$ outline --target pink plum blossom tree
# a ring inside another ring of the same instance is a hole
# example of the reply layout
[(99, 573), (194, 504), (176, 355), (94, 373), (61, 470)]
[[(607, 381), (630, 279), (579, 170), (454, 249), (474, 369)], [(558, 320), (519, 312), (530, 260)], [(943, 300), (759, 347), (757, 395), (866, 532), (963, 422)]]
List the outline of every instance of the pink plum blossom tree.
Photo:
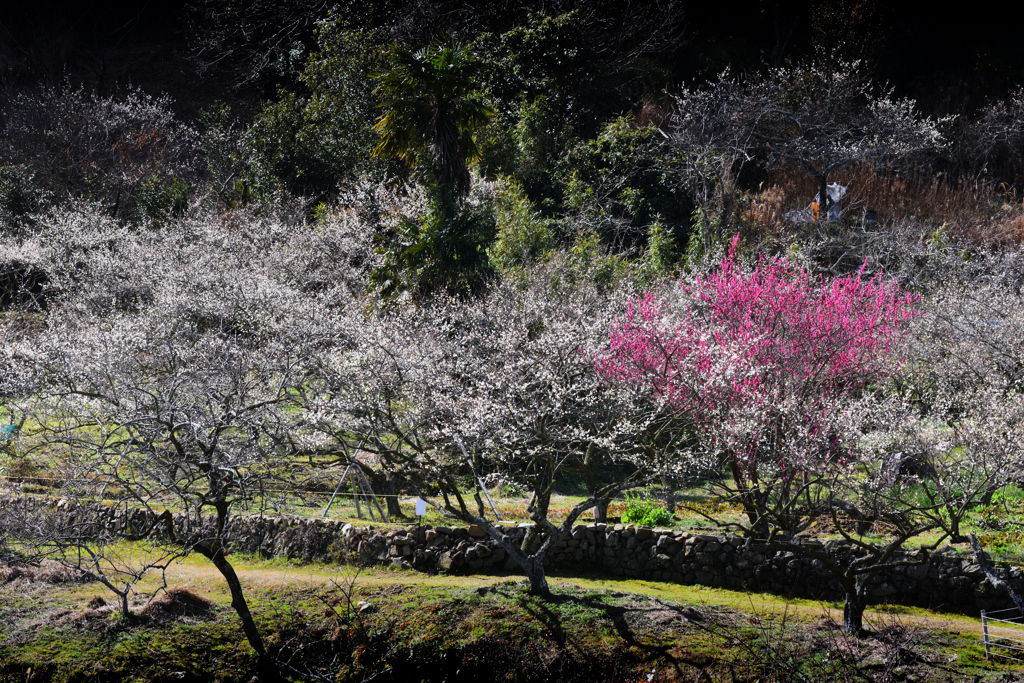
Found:
[[(630, 304), (626, 317), (612, 328), (609, 349), (596, 363), (605, 378), (648, 386), (652, 393), (687, 413), (708, 452), (724, 457), (735, 487), (732, 492), (741, 503), (755, 537), (768, 537), (767, 509), (772, 493), (765, 475), (769, 469), (783, 482), (799, 478), (806, 471), (841, 456), (843, 448), (844, 401), (893, 369), (886, 359), (900, 340), (906, 323), (914, 317), (916, 297), (877, 277), (865, 281), (861, 273), (820, 283), (784, 259), (763, 260), (750, 272), (744, 272), (734, 258), (738, 235), (718, 271), (682, 288), (689, 304), (677, 318), (668, 314), (665, 304), (649, 293)], [(781, 531), (792, 531), (792, 521), (782, 519)], [(778, 494), (788, 499), (790, 487), (783, 484)]]
[[(783, 258), (761, 259), (752, 270), (743, 270), (735, 255), (738, 237), (716, 271), (681, 287), (678, 310), (648, 293), (632, 302), (625, 317), (612, 326), (608, 348), (595, 360), (599, 374), (612, 381), (645, 388), (652, 396), (673, 406), (688, 422), (699, 444), (692, 454), (705, 471), (724, 471), (725, 477), (711, 479), (716, 494), (742, 508), (742, 517), (716, 516), (715, 523), (781, 549), (812, 555), (831, 568), (847, 594), (848, 631), (859, 632), (868, 581), (885, 568), (922, 561), (897, 554), (908, 539), (942, 526), (938, 498), (914, 499), (907, 488), (884, 481), (880, 459), (863, 455), (859, 442), (862, 423), (879, 412), (864, 409), (855, 399), (899, 368), (893, 357), (916, 310), (917, 297), (878, 277), (864, 279), (863, 271), (829, 281), (819, 280)], [(856, 521), (859, 530), (841, 535), (861, 551), (859, 559), (840, 559), (797, 537), (822, 517), (843, 526), (844, 519)], [(862, 542), (865, 520), (883, 518), (898, 530), (883, 543)]]

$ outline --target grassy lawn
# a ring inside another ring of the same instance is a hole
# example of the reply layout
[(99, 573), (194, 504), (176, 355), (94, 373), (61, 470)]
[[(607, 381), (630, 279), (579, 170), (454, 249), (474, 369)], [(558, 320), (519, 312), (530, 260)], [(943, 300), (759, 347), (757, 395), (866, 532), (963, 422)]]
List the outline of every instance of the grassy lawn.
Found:
[[(549, 604), (528, 595), (519, 577), (471, 576), (445, 577), (376, 569), (361, 571), (316, 564), (302, 565), (237, 556), (232, 558), (268, 647), (298, 670), (308, 669), (335, 680), (360, 680), (381, 673), (379, 680), (656, 680), (663, 681), (906, 680), (911, 681), (1016, 680), (1024, 669), (984, 660), (979, 620), (903, 607), (875, 609), (865, 615), (870, 634), (861, 640), (845, 638), (838, 627), (842, 605), (715, 589), (652, 582), (552, 576), (557, 599)], [(206, 560), (194, 555), (169, 567), (166, 579), (172, 590), (148, 602), (161, 583), (155, 575), (138, 585), (131, 618), (125, 619), (100, 601), (115, 602), (99, 583), (61, 583), (42, 574), (32, 579), (0, 576), (0, 680), (41, 681), (251, 680), (255, 659), (241, 632), (222, 578)], [(362, 601), (365, 610), (348, 609)]]

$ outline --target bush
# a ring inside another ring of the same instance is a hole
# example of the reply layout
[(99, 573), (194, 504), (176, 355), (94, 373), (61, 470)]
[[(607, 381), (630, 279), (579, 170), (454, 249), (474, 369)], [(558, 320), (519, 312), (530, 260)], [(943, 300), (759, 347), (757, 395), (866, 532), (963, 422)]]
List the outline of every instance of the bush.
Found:
[(657, 219), (648, 227), (647, 244), (641, 258), (637, 261), (635, 266), (636, 274), (640, 282), (648, 285), (661, 278), (671, 275), (677, 260), (677, 252), (673, 238), (669, 231)]
[(159, 176), (153, 176), (140, 184), (135, 194), (138, 216), (158, 224), (170, 216), (178, 217), (184, 214), (188, 207), (188, 186), (176, 178), (171, 178), (165, 182), (160, 180)]
[(499, 272), (509, 271), (530, 262), (546, 259), (550, 251), (554, 246), (554, 238), (551, 228), (551, 219), (544, 219), (536, 212), (521, 186), (513, 180), (509, 180), (496, 194), (496, 239), (487, 252), (492, 267)]
[(247, 203), (249, 199), (248, 168), (242, 137), (243, 132), (237, 126), (229, 105), (217, 99), (199, 112), (198, 120), (201, 133), (199, 142), (213, 186), (213, 191), (219, 199), (229, 206)]
[(155, 176), (189, 177), (193, 169), (195, 136), (193, 131), (176, 120), (168, 98), (154, 98), (137, 89), (113, 96), (104, 97), (65, 85), (45, 88), (13, 97), (8, 109), (8, 124), (0, 141), (0, 153), (34, 173), (35, 182), (60, 196), (68, 195), (99, 203), (107, 213), (115, 217), (133, 213), (132, 201), (140, 181)]
[(0, 227), (11, 227), (31, 214), (40, 210), (50, 198), (50, 193), (36, 185), (34, 173), (22, 166), (0, 165)]
[(598, 234), (582, 227), (575, 236), (569, 253), (567, 274), (577, 279), (591, 281), (602, 291), (606, 292), (614, 289), (626, 282), (630, 274), (629, 264), (622, 255), (610, 252), (602, 244)]
[(581, 143), (571, 150), (560, 165), (558, 179), (564, 190), (565, 206), (598, 233), (605, 243), (618, 250), (644, 247), (652, 224), (657, 223), (665, 236), (672, 236), (673, 248), (677, 249), (686, 243), (693, 206), (690, 198), (679, 189), (676, 154), (658, 129), (650, 126), (639, 126), (631, 117), (621, 117), (608, 123), (597, 138)]
[(673, 522), (673, 515), (665, 509), (657, 506), (650, 500), (637, 495), (626, 494), (626, 509), (622, 516), (623, 523), (652, 527), (665, 526)]
[(265, 196), (272, 195), (280, 186), (293, 194), (323, 199), (336, 192), (341, 182), (374, 170), (382, 163), (371, 158), (371, 151), (376, 139), (371, 125), (376, 115), (372, 81), (369, 76), (383, 67), (383, 41), (376, 33), (348, 30), (338, 17), (320, 23), (317, 34), (319, 51), (310, 56), (299, 79), (309, 90), (308, 97), (282, 90), (277, 102), (266, 105), (244, 136), (249, 179), (256, 192)]
[(395, 229), (378, 237), (378, 252), (384, 262), (371, 273), (370, 283), (386, 300), (408, 292), (420, 299), (444, 292), (458, 297), (482, 292), (489, 271), (486, 247), (494, 239), (495, 217), (490, 201), (471, 201), (454, 206), (436, 198), (431, 203), (425, 215), (419, 218), (403, 218)]

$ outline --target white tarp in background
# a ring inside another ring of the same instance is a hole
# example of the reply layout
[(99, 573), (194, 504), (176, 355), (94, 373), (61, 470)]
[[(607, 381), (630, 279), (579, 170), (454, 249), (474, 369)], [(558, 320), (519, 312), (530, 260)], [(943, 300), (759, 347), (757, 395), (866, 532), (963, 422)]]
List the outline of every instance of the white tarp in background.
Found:
[[(827, 185), (827, 193), (829, 198), (832, 202), (828, 212), (827, 220), (839, 220), (841, 211), (841, 201), (847, 191), (848, 187), (839, 185), (838, 183), (832, 183)], [(816, 194), (814, 202), (820, 204), (818, 194)]]

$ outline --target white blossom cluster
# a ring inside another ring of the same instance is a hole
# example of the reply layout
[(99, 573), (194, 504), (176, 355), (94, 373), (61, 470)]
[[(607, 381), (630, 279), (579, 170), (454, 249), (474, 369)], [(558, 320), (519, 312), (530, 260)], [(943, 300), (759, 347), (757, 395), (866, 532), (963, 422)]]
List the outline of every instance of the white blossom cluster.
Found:
[[(368, 273), (380, 263), (373, 237), (418, 209), (416, 195), (365, 186), (347, 197), (347, 207), (311, 220), (300, 206), (190, 214), (155, 228), (124, 225), (92, 205), (72, 204), (39, 216), (20, 233), (0, 235), (0, 260), (12, 273), (43, 273), (42, 298), (33, 306), (14, 305), (0, 318), (6, 410), (27, 418), (22, 442), (79, 489), (112, 491), (141, 505), (212, 511), (224, 526), (237, 506), (273, 507), (278, 492), (293, 490), (324, 467), (359, 466), (378, 492), (415, 491), (464, 521), (481, 523), (526, 567), (544, 556), (511, 544), (485, 508), (486, 489), (498, 481), (525, 493), (529, 515), (555, 544), (585, 509), (603, 507), (614, 494), (664, 475), (714, 474), (722, 467), (722, 444), (762, 430), (764, 413), (798, 415), (799, 396), (730, 412), (730, 420), (703, 434), (659, 398), (602, 379), (593, 364), (638, 292), (627, 280), (608, 289), (558, 257), (495, 281), (478, 298), (385, 302), (367, 293)], [(904, 364), (893, 385), (871, 386), (847, 405), (830, 407), (826, 426), (843, 440), (832, 461), (813, 454), (823, 435), (800, 421), (789, 422), (763, 450), (778, 456), (757, 469), (764, 505), (746, 525), (759, 534), (767, 521), (776, 542), (796, 545), (814, 521), (826, 518), (875, 558), (858, 577), (885, 565), (908, 538), (934, 528), (956, 537), (963, 516), (1020, 473), (1021, 300), (1018, 256), (964, 258), (950, 250), (931, 250), (928, 270), (960, 284), (938, 286), (935, 276), (914, 281), (928, 288), (911, 344), (892, 361)], [(550, 522), (552, 496), (570, 477), (583, 482), (590, 494), (559, 527)], [(700, 303), (676, 282), (657, 285), (668, 309), (682, 311)], [(876, 520), (901, 530), (896, 539), (880, 544), (857, 537), (857, 529)]]

